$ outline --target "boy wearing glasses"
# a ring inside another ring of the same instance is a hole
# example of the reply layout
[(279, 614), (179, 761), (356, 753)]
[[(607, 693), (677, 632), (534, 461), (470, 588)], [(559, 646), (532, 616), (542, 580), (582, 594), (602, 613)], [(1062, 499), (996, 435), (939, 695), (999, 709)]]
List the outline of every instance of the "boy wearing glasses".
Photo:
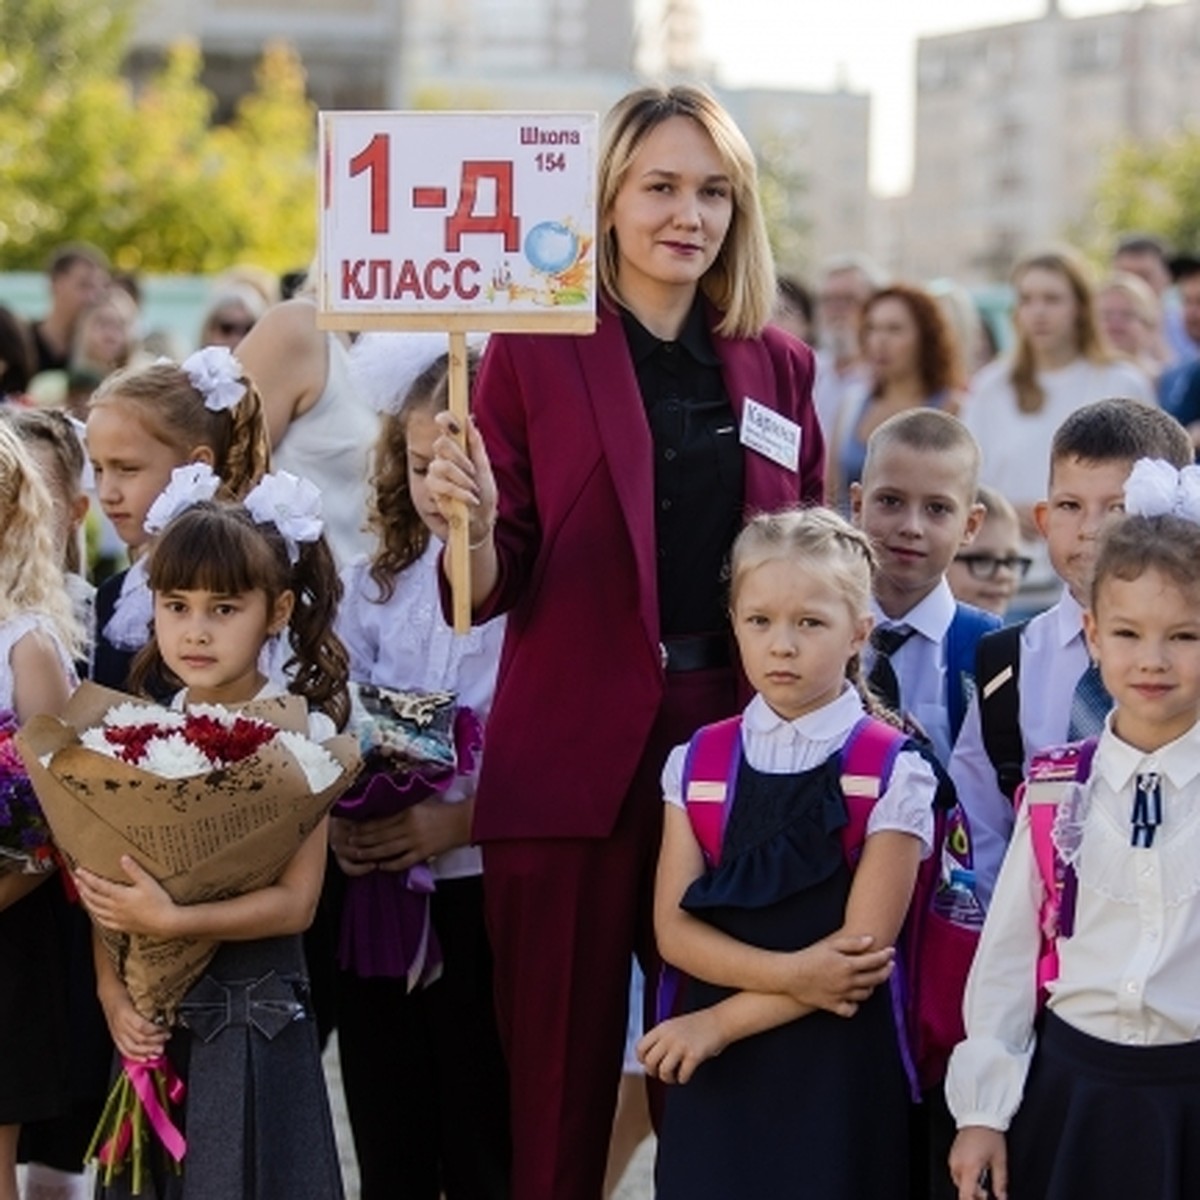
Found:
[(976, 502), (984, 508), (983, 523), (970, 546), (956, 554), (947, 571), (946, 578), (956, 599), (1004, 617), (1021, 581), (1032, 566), (1032, 559), (1021, 554), (1019, 518), (1011, 503), (997, 490), (981, 485), (976, 493)]
[(1163, 459), (1180, 469), (1192, 462), (1191, 442), (1182, 426), (1160, 409), (1135, 400), (1114, 397), (1076, 409), (1058, 428), (1052, 441), (1048, 496), (1035, 505), (1035, 518), (1054, 570), (1065, 586), (1058, 603), (1023, 624), (1006, 627), (981, 639), (977, 663), (977, 688), (949, 762), (949, 772), (970, 822), (977, 894), (987, 906), (1015, 819), (1012, 797), (1036, 750), (1096, 734), (1111, 703), (1091, 666), (1083, 635), (1082, 614), (1087, 605), (1099, 531), (1109, 516), (1122, 510), (1124, 484), (1136, 460), (1145, 457)]

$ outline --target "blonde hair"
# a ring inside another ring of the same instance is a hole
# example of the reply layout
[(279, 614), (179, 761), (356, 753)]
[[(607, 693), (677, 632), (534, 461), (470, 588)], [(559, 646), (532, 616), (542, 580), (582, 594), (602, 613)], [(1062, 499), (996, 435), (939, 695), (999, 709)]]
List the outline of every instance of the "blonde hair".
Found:
[(45, 616), (71, 656), (81, 654), (84, 640), (65, 588), (59, 550), (54, 541), (53, 500), (41, 472), (11, 425), (0, 422), (0, 536), (0, 622), (34, 611)]
[[(1095, 310), (1094, 293), (1087, 263), (1074, 249), (1065, 246), (1045, 250), (1025, 256), (1016, 263), (1011, 276), (1013, 286), (1019, 289), (1021, 277), (1035, 268), (1057, 274), (1068, 282), (1076, 307), (1075, 324), (1075, 343), (1078, 356), (1095, 363), (1108, 363), (1113, 359), (1106, 349), (1100, 331)], [(1010, 377), (1017, 399), (1018, 412), (1031, 414), (1040, 412), (1045, 404), (1045, 393), (1037, 379), (1037, 370), (1031, 342), (1018, 327)]]
[(107, 405), (126, 404), (134, 408), (150, 435), (179, 454), (181, 463), (197, 446), (209, 446), (214, 456), (213, 470), (224, 483), (229, 498), (241, 500), (270, 468), (270, 442), (261, 396), (253, 382), (243, 374), (240, 379), (247, 391), (233, 407), (214, 412), (205, 407), (204, 400), (180, 365), (170, 362), (158, 362), (150, 365), (121, 371), (109, 376), (94, 393), (88, 410)]
[[(6, 406), (0, 410), (0, 418), (7, 423), (26, 446), (44, 448), (48, 454), (49, 478), (45, 477), (53, 504), (63, 504), (69, 509), (83, 493), (82, 481), (86, 459), (81, 439), (67, 414), (57, 409), (37, 410)], [(78, 537), (69, 537), (64, 550), (62, 565), (67, 572), (81, 574), (83, 570), (81, 546)], [(35, 457), (35, 466), (41, 465)]]
[[(735, 607), (740, 583), (748, 573), (768, 562), (783, 559), (809, 565), (844, 598), (853, 619), (871, 614), (872, 577), (876, 564), (875, 553), (867, 536), (832, 509), (820, 507), (786, 509), (757, 515), (749, 520), (733, 543), (730, 567), (730, 608)], [(856, 687), (870, 711), (878, 713), (879, 709), (865, 685), (860, 658), (856, 653), (847, 663), (846, 678)]]
[(615, 232), (608, 218), (634, 158), (648, 136), (658, 125), (675, 116), (694, 120), (710, 137), (731, 183), (733, 207), (731, 223), (716, 258), (700, 281), (700, 288), (723, 315), (716, 331), (729, 338), (758, 336), (770, 318), (776, 296), (772, 256), (758, 194), (757, 166), (748, 142), (728, 113), (707, 90), (692, 85), (648, 86), (626, 94), (607, 114), (601, 136), (597, 174), (598, 207), (601, 227), (598, 254), (598, 280), (609, 298), (621, 300), (617, 280), (619, 257)]

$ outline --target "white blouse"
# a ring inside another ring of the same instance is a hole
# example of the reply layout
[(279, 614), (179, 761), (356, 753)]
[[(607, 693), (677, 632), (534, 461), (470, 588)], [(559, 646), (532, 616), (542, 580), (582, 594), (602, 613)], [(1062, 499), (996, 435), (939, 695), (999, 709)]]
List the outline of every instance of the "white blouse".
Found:
[[(796, 774), (820, 765), (841, 748), (852, 728), (864, 714), (863, 701), (855, 689), (848, 684), (836, 699), (821, 708), (790, 721), (775, 713), (760, 695), (756, 695), (744, 711), (742, 725), (743, 752), (749, 765), (760, 772), (775, 774)], [(933, 801), (937, 785), (932, 767), (918, 752), (905, 750), (897, 755), (887, 787), (873, 806), (867, 822), (867, 835), (887, 829), (912, 834), (922, 842), (922, 857), (927, 857), (933, 845)], [(661, 777), (665, 802), (683, 808), (682, 776), (687, 744), (675, 747), (668, 757)]]
[[(341, 573), (345, 591), (334, 628), (350, 654), (350, 679), (393, 689), (455, 692), (459, 704), (470, 707), (485, 724), (492, 703), (505, 624), (502, 616), (457, 636), (442, 617), (438, 575), (442, 542), (432, 537), (424, 554), (396, 577), (394, 594), (385, 603), (376, 602), (379, 592), (367, 560), (358, 560)], [(442, 879), (478, 874), (482, 866), (479, 848), (470, 845), (447, 852), (433, 863), (434, 875)], [(457, 803), (474, 793), (478, 771), (471, 776), (456, 778), (440, 799)]]
[[(1056, 815), (1053, 838), (1061, 856), (1075, 866), (1079, 882), (1073, 936), (1058, 940), (1060, 978), (1049, 987), (1047, 1005), (1057, 1016), (1088, 1036), (1130, 1046), (1168, 1045), (1200, 1040), (1200, 722), (1175, 742), (1146, 754), (1113, 735), (1110, 718), (1102, 734), (1088, 783), (1068, 791)], [(1040, 877), (1034, 860), (1027, 810), (1022, 808), (999, 877), (964, 998), (967, 1038), (952, 1054), (946, 1085), (947, 1099), (959, 1125), (981, 1125), (1005, 1131), (1019, 1105), (1035, 1041), (1033, 1023), (1037, 1013), (1035, 973), (1039, 942)], [(1137, 774), (1159, 772), (1164, 817), (1150, 848), (1131, 846), (1131, 818)]]
[(11, 664), (12, 653), (18, 643), (27, 635), (35, 631), (48, 638), (53, 645), (69, 689), (74, 689), (78, 683), (75, 667), (50, 618), (38, 612), (25, 612), (11, 617), (0, 623), (0, 709), (15, 710), (15, 681)]

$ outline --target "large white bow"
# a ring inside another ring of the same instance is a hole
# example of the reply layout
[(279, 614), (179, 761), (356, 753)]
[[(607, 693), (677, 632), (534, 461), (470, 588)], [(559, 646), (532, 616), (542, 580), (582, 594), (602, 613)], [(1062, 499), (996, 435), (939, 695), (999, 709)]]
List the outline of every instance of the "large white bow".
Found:
[(1125, 485), (1125, 510), (1128, 515), (1148, 517), (1171, 515), (1200, 524), (1200, 466), (1190, 465), (1180, 470), (1164, 460), (1144, 458), (1136, 462)]
[(181, 365), (192, 385), (202, 396), (206, 408), (212, 411), (223, 411), (236, 405), (246, 393), (246, 387), (242, 380), (242, 366), (226, 346), (209, 346), (195, 352), (185, 359)]
[(196, 462), (173, 469), (169, 483), (151, 505), (144, 518), (143, 527), (146, 533), (156, 534), (178, 515), (198, 503), (213, 499), (222, 482), (208, 463)]
[(290, 562), (294, 565), (299, 558), (299, 544), (317, 541), (323, 531), (321, 492), (312, 482), (284, 471), (273, 474), (266, 474), (244, 499), (244, 506), (257, 524), (273, 523), (286, 542)]

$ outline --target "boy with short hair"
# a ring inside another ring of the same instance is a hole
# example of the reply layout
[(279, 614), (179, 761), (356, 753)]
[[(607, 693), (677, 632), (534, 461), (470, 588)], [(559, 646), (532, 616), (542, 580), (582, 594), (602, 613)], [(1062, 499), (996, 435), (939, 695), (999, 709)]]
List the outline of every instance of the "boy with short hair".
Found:
[(851, 485), (851, 505), (854, 522), (871, 538), (879, 561), (874, 580), (875, 629), (865, 663), (873, 690), (929, 740), (939, 761), (946, 763), (972, 688), (975, 646), (981, 634), (999, 626), (997, 617), (956, 601), (944, 576), (952, 560), (974, 537), (983, 520), (984, 508), (976, 499), (981, 450), (963, 423), (939, 410), (924, 408), (902, 412), (882, 423), (869, 438), (861, 482)]
[[(936, 409), (922, 408), (899, 413), (878, 426), (869, 438), (861, 482), (850, 486), (853, 519), (872, 541), (878, 561), (872, 584), (876, 624), (865, 659), (869, 685), (919, 737), (923, 733), (939, 763), (946, 763), (973, 690), (976, 649), (982, 635), (999, 627), (999, 617), (955, 600), (945, 575), (955, 556), (972, 542), (986, 511), (976, 500), (981, 453), (973, 436), (959, 420)], [(933, 1087), (911, 1111), (909, 1195), (921, 1199), (949, 1200), (952, 1190), (945, 1165), (954, 1130), (940, 1086)], [(948, 786), (939, 800), (951, 799)]]
[(1086, 405), (1069, 416), (1056, 431), (1051, 447), (1048, 497), (1035, 506), (1035, 519), (1046, 542), (1051, 563), (1066, 587), (1058, 603), (1021, 626), (1010, 626), (980, 641), (977, 690), (950, 760), (949, 771), (970, 822), (978, 897), (988, 904), (1014, 821), (1012, 797), (1035, 751), (1094, 733), (1107, 706), (1107, 695), (1090, 686), (1090, 661), (1083, 634), (1082, 613), (1087, 606), (1099, 532), (1108, 516), (1123, 509), (1123, 487), (1136, 460), (1145, 457), (1163, 459), (1180, 469), (1192, 461), (1192, 446), (1184, 428), (1161, 409), (1131, 399), (1112, 398)]

